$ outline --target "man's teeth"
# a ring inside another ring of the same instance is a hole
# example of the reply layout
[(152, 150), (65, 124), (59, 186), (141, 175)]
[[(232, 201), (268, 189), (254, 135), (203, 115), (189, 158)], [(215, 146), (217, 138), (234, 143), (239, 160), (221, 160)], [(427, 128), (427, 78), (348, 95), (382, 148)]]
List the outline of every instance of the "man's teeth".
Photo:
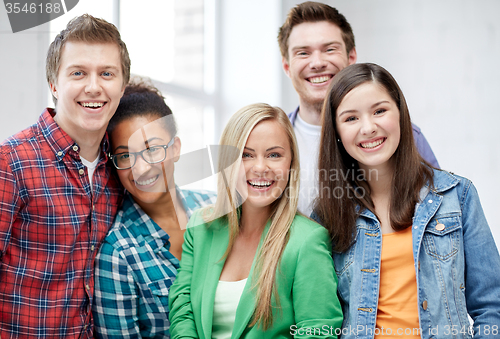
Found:
[(158, 175), (154, 177), (144, 181), (138, 181), (136, 180), (137, 185), (141, 186), (148, 185), (154, 182), (158, 179)]
[(80, 104), (84, 107), (92, 107), (92, 108), (97, 107), (101, 107), (105, 104), (101, 102), (94, 102), (96, 103), (88, 102), (83, 102)]
[(376, 147), (384, 142), (384, 140), (386, 139), (382, 138), (376, 141), (368, 143), (361, 143), (361, 147), (364, 148), (372, 148)]
[(311, 81), (309, 82), (316, 83), (322, 83), (327, 81), (332, 77), (330, 76), (322, 76), (318, 77), (313, 77), (309, 79)]
[(270, 181), (263, 182), (265, 181), (252, 182), (254, 181), (249, 181), (250, 184), (255, 187), (268, 187), (272, 184), (271, 183)]

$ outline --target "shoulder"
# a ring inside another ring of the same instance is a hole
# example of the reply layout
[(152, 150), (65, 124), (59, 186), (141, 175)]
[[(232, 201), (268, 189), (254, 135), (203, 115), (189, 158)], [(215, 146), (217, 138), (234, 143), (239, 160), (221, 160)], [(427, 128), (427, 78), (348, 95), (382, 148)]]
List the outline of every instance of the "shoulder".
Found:
[(443, 196), (444, 199), (458, 199), (459, 203), (462, 208), (466, 201), (470, 199), (478, 199), (477, 191), (474, 185), (470, 179), (464, 177), (448, 171), (436, 169), (433, 169), (433, 183), (435, 192)]
[(120, 252), (128, 248), (136, 246), (138, 240), (132, 229), (138, 225), (145, 222), (144, 217), (148, 216), (140, 212), (130, 196), (128, 194), (124, 199), (123, 203), (115, 218), (111, 228), (108, 233), (104, 241), (103, 246), (109, 246)]
[(445, 193), (452, 190), (461, 190), (468, 189), (473, 186), (472, 181), (464, 177), (451, 172), (439, 169), (432, 169), (433, 173), (433, 188), (435, 192), (440, 193)]
[(290, 235), (290, 240), (288, 241), (303, 243), (305, 239), (314, 239), (318, 241), (328, 241), (329, 237), (328, 232), (323, 226), (312, 220), (300, 214), (296, 214), (291, 226)]
[(412, 124), (413, 133), (417, 135), (422, 135), (421, 129), (418, 126), (413, 123)]
[(212, 191), (206, 190), (189, 190), (179, 189), (182, 199), (186, 209), (194, 211), (199, 208), (207, 206), (215, 203), (216, 199), (216, 193)]
[(213, 210), (213, 206), (206, 206), (195, 211), (190, 218), (187, 227), (186, 232), (193, 234), (199, 234), (210, 233), (215, 230), (219, 230), (227, 226), (227, 218), (224, 216), (214, 219), (210, 219)]
[[(31, 126), (21, 131), (20, 131), (4, 140), (0, 145), (0, 153), (6, 157), (10, 156), (13, 158), (23, 157), (23, 153), (24, 154), (38, 148), (37, 125), (35, 124)], [(12, 154), (17, 154), (16, 156), (12, 156)]]

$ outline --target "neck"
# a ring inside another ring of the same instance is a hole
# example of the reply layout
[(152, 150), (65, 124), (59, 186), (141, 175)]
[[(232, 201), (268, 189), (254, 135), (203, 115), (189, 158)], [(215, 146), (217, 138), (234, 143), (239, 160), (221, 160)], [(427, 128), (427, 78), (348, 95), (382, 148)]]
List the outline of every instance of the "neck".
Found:
[(98, 143), (93, 143), (85, 142), (85, 140), (81, 140), (79, 141), (72, 138), (79, 146), (80, 148), (80, 157), (81, 157), (89, 161), (94, 161), (99, 155), (100, 145), (102, 138), (102, 136)]
[(312, 103), (314, 104), (304, 102), (301, 100), (300, 102), (299, 111), (298, 113), (302, 120), (303, 120), (307, 123), (313, 125), (320, 126), (322, 122), (321, 117), (322, 103)]
[(243, 203), (241, 216), (240, 221), (241, 228), (240, 229), (240, 233), (246, 236), (257, 235), (259, 238), (269, 219), (270, 215), (270, 206), (266, 206), (265, 208), (251, 208), (244, 205)]
[(170, 190), (163, 195), (162, 198), (152, 203), (147, 203), (140, 201), (134, 199), (137, 203), (143, 210), (152, 219), (163, 229), (168, 233), (168, 229), (171, 227), (178, 228), (179, 226), (178, 216), (182, 213), (185, 213), (182, 204), (178, 199), (176, 192), (175, 186), (174, 184), (174, 188)]
[(375, 168), (370, 168), (363, 166), (360, 163), (360, 168), (364, 170), (366, 179), (370, 187), (371, 193), (372, 198), (377, 197), (390, 197), (391, 191), (392, 180), (394, 171), (391, 165), (377, 167)]
[(69, 130), (68, 128), (65, 128), (65, 124), (59, 119), (57, 113), (56, 114), (53, 119), (59, 126), (67, 134), (77, 143), (80, 149), (79, 153), (81, 157), (89, 161), (94, 161), (99, 155), (101, 142), (103, 138), (105, 133), (105, 128), (101, 131), (90, 132)]

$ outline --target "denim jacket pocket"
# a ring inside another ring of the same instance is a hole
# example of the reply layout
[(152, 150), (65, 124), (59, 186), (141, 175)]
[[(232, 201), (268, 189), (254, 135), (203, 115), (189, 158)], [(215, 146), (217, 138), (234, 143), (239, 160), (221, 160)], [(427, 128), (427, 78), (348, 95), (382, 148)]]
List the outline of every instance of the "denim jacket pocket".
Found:
[(447, 217), (437, 217), (432, 219), (426, 227), (423, 239), (423, 245), (427, 254), (440, 260), (445, 261), (459, 253), (461, 234), (462, 230), (459, 216), (449, 216)]

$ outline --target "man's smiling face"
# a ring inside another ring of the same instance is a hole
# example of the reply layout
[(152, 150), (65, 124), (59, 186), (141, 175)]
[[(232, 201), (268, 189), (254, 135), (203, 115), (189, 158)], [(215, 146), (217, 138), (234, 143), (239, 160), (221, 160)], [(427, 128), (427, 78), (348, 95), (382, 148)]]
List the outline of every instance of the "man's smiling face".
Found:
[(53, 95), (57, 98), (56, 113), (55, 119), (61, 128), (73, 138), (77, 140), (94, 135), (101, 138), (105, 131), (109, 121), (114, 114), (122, 96), (124, 90), (123, 75), (119, 49), (116, 44), (108, 43), (90, 43), (68, 41), (65, 45), (61, 54), (61, 62), (56, 83), (50, 85)]
[(346, 49), (341, 30), (339, 27), (327, 21), (320, 21), (318, 22), (306, 22), (296, 25), (292, 30), (288, 42), (288, 60), (283, 58), (282, 62), (284, 70), (290, 78), (295, 89), (299, 95), (300, 101), (300, 106), (313, 105), (315, 106), (322, 105), (323, 101), (326, 96), (328, 88), (334, 76), (341, 70), (351, 64), (356, 63), (356, 52), (354, 48), (348, 55)]

